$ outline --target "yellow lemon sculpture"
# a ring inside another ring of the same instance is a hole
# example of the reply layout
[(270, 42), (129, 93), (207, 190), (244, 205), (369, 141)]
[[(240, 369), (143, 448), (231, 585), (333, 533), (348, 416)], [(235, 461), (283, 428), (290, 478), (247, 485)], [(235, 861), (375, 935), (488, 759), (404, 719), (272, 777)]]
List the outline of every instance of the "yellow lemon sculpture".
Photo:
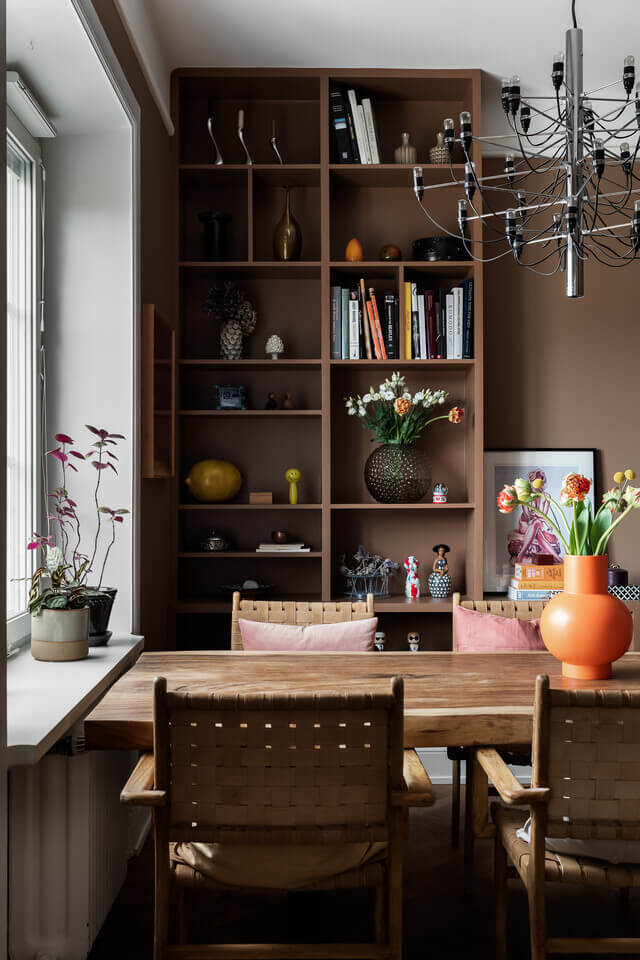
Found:
[(206, 459), (193, 464), (185, 483), (196, 500), (203, 502), (224, 502), (233, 498), (239, 491), (243, 482), (243, 477), (237, 467), (228, 461), (215, 459)]

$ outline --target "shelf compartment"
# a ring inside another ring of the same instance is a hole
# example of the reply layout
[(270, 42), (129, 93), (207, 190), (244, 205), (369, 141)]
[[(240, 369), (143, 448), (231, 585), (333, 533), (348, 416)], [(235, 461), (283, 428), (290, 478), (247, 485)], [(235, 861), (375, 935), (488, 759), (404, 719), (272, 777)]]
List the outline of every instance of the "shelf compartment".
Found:
[(241, 551), (181, 552), (177, 554), (180, 559), (237, 559), (255, 558), (264, 559), (279, 559), (283, 558), (290, 559), (318, 559), (322, 557), (322, 552), (316, 551), (289, 553), (258, 551), (254, 550), (252, 551)]
[(301, 256), (297, 263), (317, 262), (321, 255), (321, 233), (320, 172), (319, 168), (310, 171), (298, 169), (290, 174), (284, 167), (256, 172), (253, 176), (253, 242), (256, 261), (266, 261), (276, 260), (273, 250), (273, 235), (276, 227), (283, 215), (285, 206), (285, 186), (290, 186), (290, 212), (299, 225), (302, 239)]
[(182, 261), (191, 262), (205, 261), (203, 224), (197, 219), (202, 211), (221, 211), (231, 214), (231, 219), (226, 228), (227, 243), (225, 261), (245, 261), (248, 256), (248, 179), (247, 168), (233, 167), (217, 167), (220, 172), (214, 179), (201, 167), (184, 169), (180, 175), (180, 248)]
[(271, 597), (278, 599), (290, 592), (293, 582), (301, 595), (312, 595), (321, 592), (321, 562), (317, 556), (302, 564), (298, 556), (283, 558), (279, 556), (264, 556), (248, 554), (238, 556), (227, 556), (224, 563), (205, 563), (200, 558), (181, 560), (178, 566), (178, 598), (180, 602), (196, 600), (208, 600), (214, 602), (221, 600), (219, 589), (222, 585), (240, 584), (249, 579), (273, 586)]
[[(241, 420), (265, 417), (279, 418), (321, 416), (321, 387), (320, 362), (316, 366), (298, 365), (294, 361), (281, 367), (280, 362), (269, 360), (265, 363), (245, 366), (242, 361), (237, 361), (230, 367), (220, 361), (218, 365), (196, 364), (183, 366), (181, 380), (181, 410), (186, 414), (204, 415), (211, 413), (222, 418), (236, 416)], [(216, 386), (244, 386), (246, 411), (218, 411), (214, 409), (217, 404)], [(280, 409), (286, 393), (290, 393), (297, 409), (289, 411)], [(278, 408), (274, 410), (264, 410), (270, 392), (275, 393)]]
[(232, 261), (202, 261), (192, 260), (179, 262), (180, 268), (185, 271), (202, 270), (219, 274), (224, 273), (246, 273), (254, 279), (280, 279), (289, 275), (296, 279), (315, 279), (320, 277), (321, 263), (317, 261), (291, 261), (287, 262), (273, 261), (242, 260)]

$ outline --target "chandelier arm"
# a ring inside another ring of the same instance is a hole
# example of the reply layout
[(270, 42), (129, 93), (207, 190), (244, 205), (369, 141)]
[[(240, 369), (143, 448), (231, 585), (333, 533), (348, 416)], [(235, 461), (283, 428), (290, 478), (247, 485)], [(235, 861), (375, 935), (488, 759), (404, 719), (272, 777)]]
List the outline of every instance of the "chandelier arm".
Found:
[(581, 95), (585, 98), (591, 99), (593, 94), (609, 88), (616, 85), (621, 82), (619, 78), (617, 79), (593, 89), (590, 91), (586, 91)]
[[(525, 105), (529, 106), (531, 110), (537, 113), (551, 121), (556, 123), (562, 118), (557, 118), (545, 111), (538, 108), (530, 103), (530, 100), (538, 98), (527, 98), (522, 101)], [(556, 97), (550, 98), (539, 98), (549, 100), (556, 101)], [(565, 114), (563, 112), (562, 116), (563, 118)]]
[[(517, 263), (521, 266), (529, 270), (539, 276), (550, 277), (555, 275), (562, 268), (563, 256), (567, 247), (563, 247), (558, 250), (552, 252), (545, 257), (534, 263), (526, 263), (518, 259)], [(535, 268), (552, 256), (558, 256), (558, 261), (554, 269), (550, 271), (542, 271)]]

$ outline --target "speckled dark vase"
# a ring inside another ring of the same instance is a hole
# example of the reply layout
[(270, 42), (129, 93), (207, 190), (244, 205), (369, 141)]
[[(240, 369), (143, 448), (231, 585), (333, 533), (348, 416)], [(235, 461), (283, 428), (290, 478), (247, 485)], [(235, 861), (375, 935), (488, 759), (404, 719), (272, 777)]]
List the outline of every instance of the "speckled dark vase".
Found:
[(376, 448), (367, 459), (364, 471), (365, 482), (368, 490), (375, 500), (382, 503), (412, 503), (420, 501), (429, 491), (431, 484), (431, 471), (429, 462), (425, 454), (414, 446), (386, 444)]

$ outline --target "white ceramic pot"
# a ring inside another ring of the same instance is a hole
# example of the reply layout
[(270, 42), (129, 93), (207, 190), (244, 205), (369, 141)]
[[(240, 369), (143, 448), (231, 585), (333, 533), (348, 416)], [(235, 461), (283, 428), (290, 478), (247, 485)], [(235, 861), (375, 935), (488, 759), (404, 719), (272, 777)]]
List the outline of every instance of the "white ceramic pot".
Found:
[(70, 661), (82, 659), (88, 655), (89, 611), (88, 607), (68, 610), (43, 609), (39, 615), (31, 617), (31, 652), (34, 659), (45, 661)]

